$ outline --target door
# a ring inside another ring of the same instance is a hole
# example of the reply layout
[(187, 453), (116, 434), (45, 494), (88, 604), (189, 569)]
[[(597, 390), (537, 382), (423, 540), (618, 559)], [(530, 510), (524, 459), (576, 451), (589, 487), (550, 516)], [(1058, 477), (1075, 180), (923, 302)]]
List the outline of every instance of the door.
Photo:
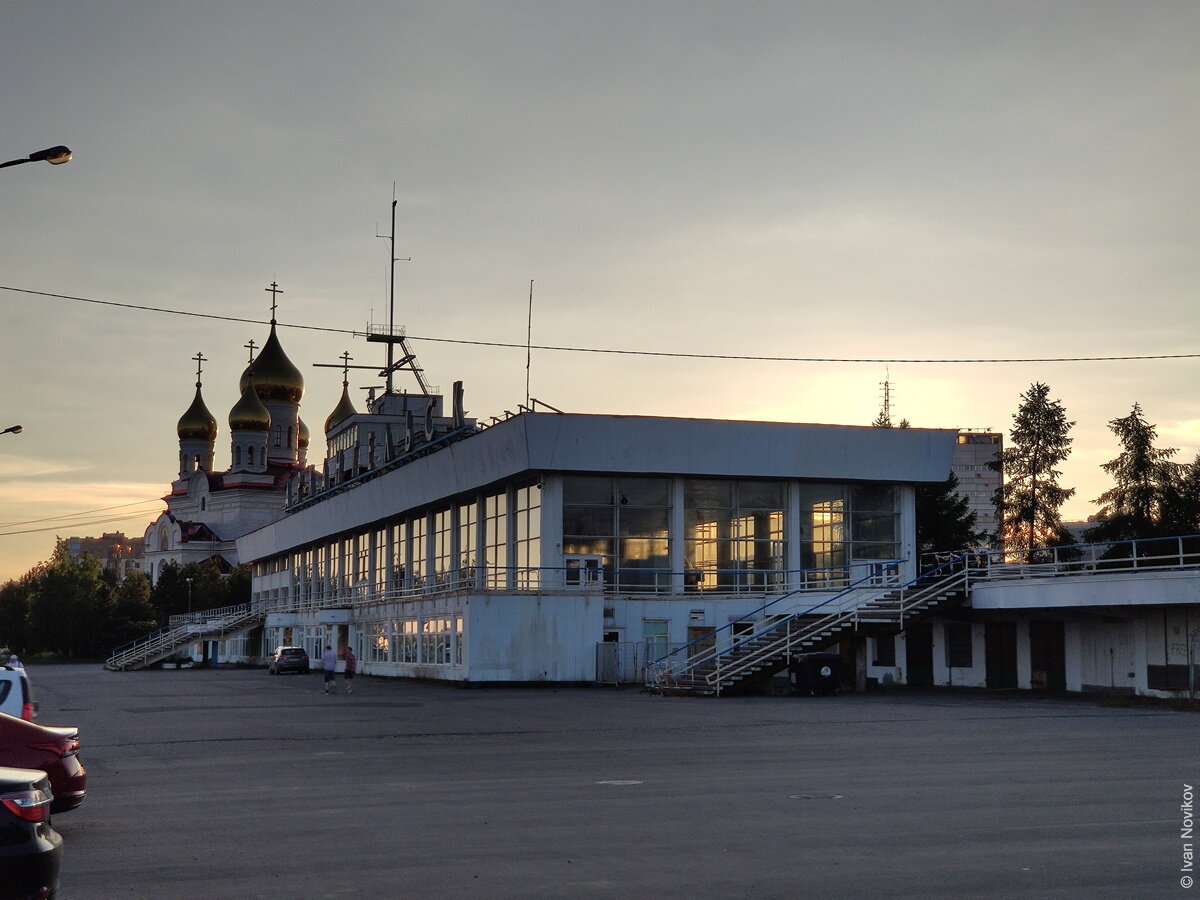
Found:
[(932, 623), (923, 622), (908, 626), (905, 630), (906, 663), (907, 669), (907, 682), (908, 686), (925, 687), (933, 687), (933, 654)]
[(1015, 689), (1018, 683), (1017, 670), (1016, 622), (987, 622), (985, 627), (986, 682), (987, 688), (1000, 689)]
[(1030, 623), (1031, 688), (1061, 691), (1066, 690), (1066, 673), (1064, 623), (1060, 621), (1034, 621)]
[(570, 587), (580, 587), (599, 586), (603, 584), (603, 558), (596, 556), (565, 556), (564, 560), (566, 576), (566, 584)]

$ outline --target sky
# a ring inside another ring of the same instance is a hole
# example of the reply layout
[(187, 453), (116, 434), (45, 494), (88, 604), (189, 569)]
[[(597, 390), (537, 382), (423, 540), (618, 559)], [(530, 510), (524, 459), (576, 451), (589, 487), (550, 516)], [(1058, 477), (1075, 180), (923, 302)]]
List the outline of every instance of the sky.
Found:
[[(360, 335), (387, 317), (391, 201), (397, 199), (395, 305), (429, 382), (446, 390), (463, 380), (468, 414), (486, 420), (526, 400), (526, 330), (536, 346), (750, 357), (738, 360), (533, 349), (528, 374), (531, 395), (564, 411), (869, 425), (880, 411), (882, 382), (891, 383), (893, 417), (920, 427), (1008, 430), (1022, 391), (1044, 381), (1076, 424), (1061, 484), (1077, 490), (1063, 517), (1084, 520), (1110, 482), (1099, 466), (1120, 452), (1107, 424), (1139, 404), (1181, 462), (1200, 451), (1197, 285), (1200, 281), (1200, 3), (1182, 2), (619, 2), (77, 2), (0, 0), (0, 161), (63, 143), (75, 152), (68, 165), (27, 164), (0, 170), (0, 427), (21, 423), (24, 433), (0, 436), (0, 582), (50, 557), (55, 537), (144, 532), (178, 472), (176, 422), (193, 400), (196, 353), (205, 354), (204, 399), (218, 421), (217, 468), (229, 465), (227, 421), (251, 340), (266, 340), (272, 281), (280, 285), (279, 340), (307, 381), (301, 412), (319, 449), (323, 422), (340, 397), (339, 355), (382, 366), (383, 350)], [(1173, 355), (1191, 358), (1073, 362), (783, 362), (763, 357), (839, 360), (1047, 359)], [(350, 376), (359, 407), (374, 376), (356, 369)]]

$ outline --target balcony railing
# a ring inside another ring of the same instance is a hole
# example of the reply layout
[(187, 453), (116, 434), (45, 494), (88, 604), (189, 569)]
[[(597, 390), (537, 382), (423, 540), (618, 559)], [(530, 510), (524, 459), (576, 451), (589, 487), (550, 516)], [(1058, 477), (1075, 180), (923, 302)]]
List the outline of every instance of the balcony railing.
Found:
[(398, 578), (384, 585), (363, 581), (347, 585), (291, 584), (287, 598), (260, 596), (252, 602), (255, 610), (261, 612), (345, 607), (429, 599), (434, 596), (464, 592), (505, 592), (541, 594), (571, 592), (587, 592), (611, 595), (668, 595), (691, 594), (709, 597), (756, 595), (761, 598), (800, 592), (836, 592), (856, 583), (880, 587), (899, 584), (900, 561), (871, 561), (833, 568), (795, 571), (737, 569), (704, 571), (714, 579), (711, 587), (703, 587), (694, 569), (683, 572), (642, 569), (581, 569), (577, 567), (467, 567), (452, 572), (427, 575), (411, 575), (400, 584)]
[(1071, 575), (1179, 569), (1200, 567), (1200, 534), (1107, 543), (1080, 544), (1023, 551), (966, 551), (926, 554), (921, 557), (921, 568), (923, 572), (951, 558), (966, 555), (974, 580), (1003, 580), (1053, 577)]

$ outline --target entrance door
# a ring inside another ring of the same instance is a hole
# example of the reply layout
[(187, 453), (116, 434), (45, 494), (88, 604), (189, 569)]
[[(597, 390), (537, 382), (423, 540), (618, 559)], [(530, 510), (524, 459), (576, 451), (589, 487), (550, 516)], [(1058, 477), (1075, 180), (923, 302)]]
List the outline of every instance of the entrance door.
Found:
[(1066, 673), (1064, 623), (1060, 621), (1032, 621), (1030, 627), (1031, 688), (1061, 691), (1066, 689)]
[(564, 560), (566, 575), (566, 584), (571, 587), (581, 587), (598, 586), (602, 584), (604, 575), (603, 566), (603, 558), (596, 556), (565, 556)]
[(689, 645), (688, 654), (690, 658), (706, 652), (714, 648), (716, 640), (715, 631), (710, 627), (704, 626), (696, 627), (688, 626), (687, 635)]
[(927, 621), (908, 626), (905, 630), (906, 663), (907, 667), (907, 685), (919, 687), (932, 687), (934, 682), (933, 671), (933, 651), (932, 624)]
[(1016, 622), (987, 622), (985, 627), (986, 683), (988, 688), (1001, 689), (1015, 689), (1018, 683), (1017, 670)]

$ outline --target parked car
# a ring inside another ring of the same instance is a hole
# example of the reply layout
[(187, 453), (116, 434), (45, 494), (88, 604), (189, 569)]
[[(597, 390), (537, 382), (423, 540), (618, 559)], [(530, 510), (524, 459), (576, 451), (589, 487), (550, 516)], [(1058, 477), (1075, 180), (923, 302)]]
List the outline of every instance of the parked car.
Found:
[(59, 813), (74, 809), (82, 803), (86, 795), (86, 771), (78, 756), (81, 744), (78, 727), (44, 727), (0, 712), (0, 765), (43, 770), (50, 779), (54, 797), (52, 812)]
[(52, 793), (49, 777), (40, 770), (0, 767), (0, 853), (0, 900), (49, 900), (56, 895), (62, 853), (62, 837), (50, 826)]
[(302, 647), (283, 646), (276, 648), (268, 667), (269, 674), (276, 675), (282, 672), (291, 671), (307, 674), (310, 669), (310, 661), (307, 653)]
[(28, 677), (23, 667), (14, 668), (6, 665), (0, 668), (0, 713), (6, 713), (32, 722), (36, 715), (36, 709)]

